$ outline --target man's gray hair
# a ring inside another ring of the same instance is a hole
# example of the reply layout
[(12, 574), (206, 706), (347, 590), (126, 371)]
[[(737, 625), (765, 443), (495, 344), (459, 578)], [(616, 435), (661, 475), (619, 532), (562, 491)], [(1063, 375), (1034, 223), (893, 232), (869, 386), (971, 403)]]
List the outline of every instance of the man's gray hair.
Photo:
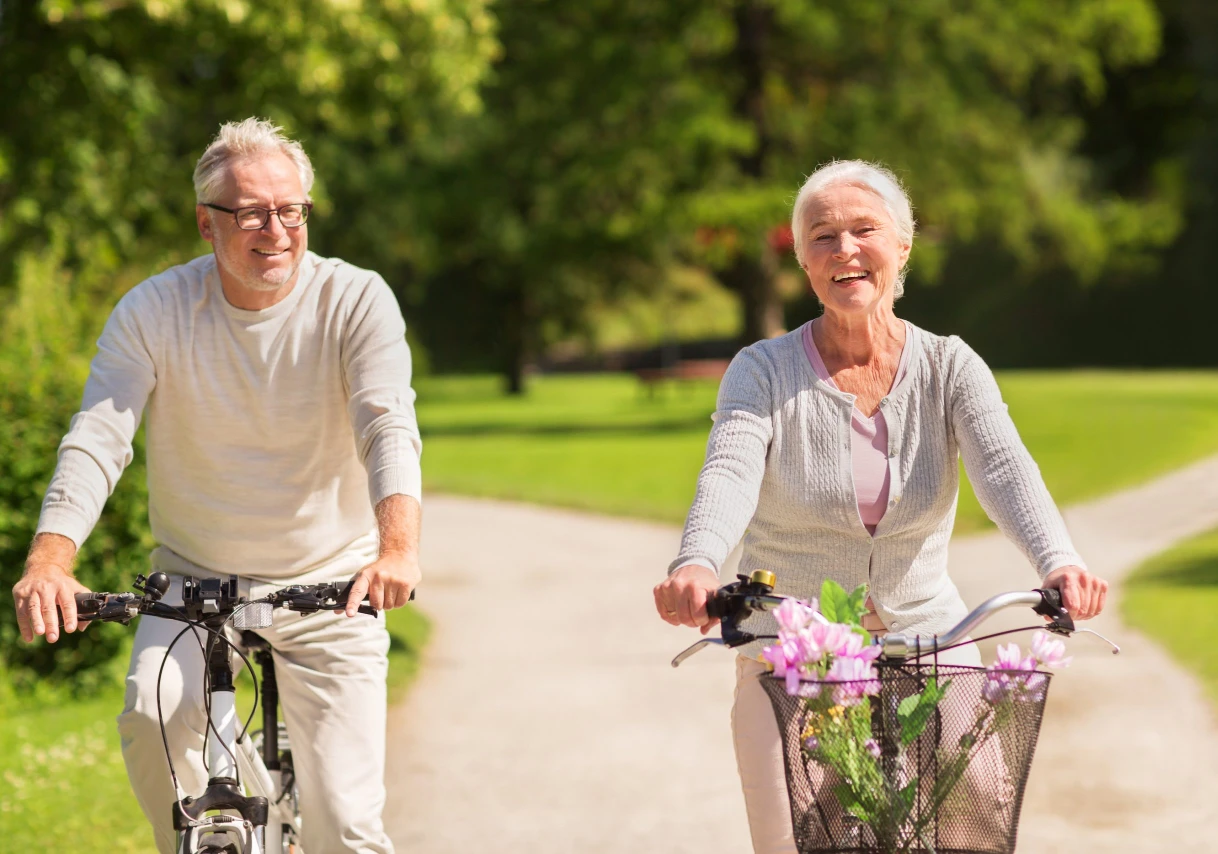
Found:
[[(804, 252), (808, 236), (807, 221), (809, 203), (814, 195), (831, 187), (844, 185), (857, 187), (870, 192), (879, 198), (894, 223), (898, 236), (903, 244), (912, 246), (915, 232), (915, 223), (910, 200), (900, 181), (892, 171), (882, 165), (859, 160), (832, 161), (819, 168), (806, 179), (795, 201), (792, 217), (792, 228), (795, 255), (801, 266), (805, 263)], [(907, 271), (903, 267), (894, 284), (894, 298), (902, 296)]]
[(194, 171), (193, 179), (197, 204), (217, 203), (225, 165), (235, 159), (279, 152), (291, 159), (298, 170), (307, 201), (314, 181), (314, 172), (310, 160), (299, 143), (284, 136), (281, 128), (267, 120), (251, 117), (239, 122), (229, 122), (222, 125), (217, 135), (201, 156)]

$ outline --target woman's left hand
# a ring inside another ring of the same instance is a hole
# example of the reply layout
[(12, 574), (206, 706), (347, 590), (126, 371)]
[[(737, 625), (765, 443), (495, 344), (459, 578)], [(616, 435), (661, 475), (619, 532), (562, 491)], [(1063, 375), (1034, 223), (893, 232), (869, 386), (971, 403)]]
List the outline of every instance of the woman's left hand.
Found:
[(1104, 607), (1108, 587), (1108, 583), (1079, 566), (1070, 565), (1054, 569), (1045, 579), (1041, 587), (1060, 590), (1062, 594), (1063, 606), (1075, 620), (1086, 620), (1098, 615)]

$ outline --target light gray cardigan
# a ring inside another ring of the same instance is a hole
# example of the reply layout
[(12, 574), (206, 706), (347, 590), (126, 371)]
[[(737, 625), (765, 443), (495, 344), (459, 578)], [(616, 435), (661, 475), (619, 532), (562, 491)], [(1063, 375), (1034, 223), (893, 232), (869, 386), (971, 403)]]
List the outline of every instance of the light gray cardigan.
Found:
[[(941, 633), (964, 617), (967, 609), (947, 573), (947, 553), (958, 497), (958, 456), (962, 459), (983, 508), (1043, 576), (1059, 566), (1082, 564), (1037, 467), (1021, 441), (989, 368), (959, 337), (940, 337), (907, 323), (908, 373), (879, 404), (888, 425), (890, 486), (887, 509), (872, 537), (859, 517), (852, 473), (851, 422), (854, 397), (817, 378), (806, 356), (800, 330), (747, 347), (734, 358), (721, 383), (706, 458), (685, 527), (680, 552), (669, 570), (691, 561), (705, 562), (717, 571), (743, 534), (742, 574), (760, 568), (777, 573), (778, 592), (805, 598), (818, 595), (823, 579), (834, 578), (848, 590), (867, 582), (879, 616), (890, 630)], [(773, 633), (768, 615), (749, 621), (748, 629)]]

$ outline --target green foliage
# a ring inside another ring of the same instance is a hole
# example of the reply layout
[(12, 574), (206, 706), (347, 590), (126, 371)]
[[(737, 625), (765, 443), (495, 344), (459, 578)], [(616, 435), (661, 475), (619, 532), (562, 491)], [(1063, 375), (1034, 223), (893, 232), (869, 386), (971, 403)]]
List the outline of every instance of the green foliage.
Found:
[(826, 579), (822, 585), (819, 601), (819, 609), (823, 616), (831, 622), (844, 624), (856, 628), (861, 628), (862, 617), (866, 612), (867, 585), (859, 585), (848, 595), (838, 582), (832, 579)]
[(900, 730), (900, 747), (908, 747), (921, 736), (939, 703), (944, 698), (951, 683), (950, 679), (946, 680), (940, 685), (937, 680), (928, 680), (923, 690), (902, 700), (897, 709), (897, 718)]
[[(0, 489), (0, 589), (6, 594), (0, 602), (0, 663), (16, 690), (27, 693), (43, 678), (67, 682), (74, 691), (91, 692), (114, 680), (118, 674), (102, 665), (119, 653), (125, 631), (119, 626), (92, 626), (88, 632), (65, 635), (54, 645), (37, 640), (30, 646), (20, 641), (9, 590), (21, 575), (25, 554), (34, 533), (45, 489), (56, 463), (56, 448), (79, 404), (87, 363), (76, 354), (77, 340), (89, 326), (82, 311), (75, 309), (68, 293), (65, 274), (51, 257), (36, 262), (27, 256), (19, 267), (16, 298), (0, 318)], [(113, 493), (106, 511), (78, 557), (77, 576), (92, 589), (125, 590), (136, 573), (142, 569), (152, 542), (146, 519), (146, 488), (141, 440), (136, 446), (136, 459)]]
[(426, 218), (435, 236), (422, 297), (425, 343), (439, 361), (451, 367), (497, 369), (519, 381), (525, 358), (587, 324), (585, 306), (646, 286), (656, 275), (670, 231), (671, 198), (692, 173), (682, 141), (703, 139), (708, 129), (699, 120), (699, 91), (685, 71), (686, 20), (696, 16), (699, 4), (688, 0), (588, 0), (576, 4), (551, 0), (502, 0), (494, 5), (501, 53), (481, 94), (485, 108), (432, 157), (420, 178), (420, 195), (428, 200)]
[[(318, 175), (318, 244), (387, 273), (399, 270), (415, 248), (402, 230), (412, 219), (402, 188), (413, 151), (433, 145), (451, 118), (477, 109), (477, 87), (495, 48), (484, 0), (349, 3), (224, 0), (136, 0), (122, 3), (46, 0), (6, 4), (0, 20), (0, 207), (0, 291), (11, 283), (21, 256), (52, 250), (62, 255), (75, 292), (99, 293), (107, 303), (117, 284), (129, 286), (159, 267), (198, 254), (190, 177), (195, 161), (222, 122), (262, 114), (284, 125), (311, 153)], [(327, 218), (339, 225), (326, 234)]]

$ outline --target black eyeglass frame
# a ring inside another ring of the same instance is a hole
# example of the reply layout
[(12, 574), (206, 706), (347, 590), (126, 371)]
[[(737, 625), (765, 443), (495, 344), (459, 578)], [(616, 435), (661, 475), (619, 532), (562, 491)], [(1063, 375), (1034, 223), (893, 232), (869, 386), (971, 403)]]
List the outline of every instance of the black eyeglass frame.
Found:
[[(277, 217), (284, 228), (298, 228), (306, 224), (311, 214), (313, 203), (309, 202), (287, 204), (276, 209), (269, 209), (256, 206), (243, 206), (236, 209), (232, 209), (209, 203), (199, 203), (206, 207), (233, 215), (238, 230), (260, 230), (266, 227), (269, 222), (272, 212)], [(241, 225), (238, 212), (248, 210), (254, 210), (262, 212), (262, 220), (256, 227), (248, 228)], [(281, 211), (290, 208), (300, 207), (304, 208), (304, 214), (301, 222), (295, 225), (289, 225), (283, 222)]]

